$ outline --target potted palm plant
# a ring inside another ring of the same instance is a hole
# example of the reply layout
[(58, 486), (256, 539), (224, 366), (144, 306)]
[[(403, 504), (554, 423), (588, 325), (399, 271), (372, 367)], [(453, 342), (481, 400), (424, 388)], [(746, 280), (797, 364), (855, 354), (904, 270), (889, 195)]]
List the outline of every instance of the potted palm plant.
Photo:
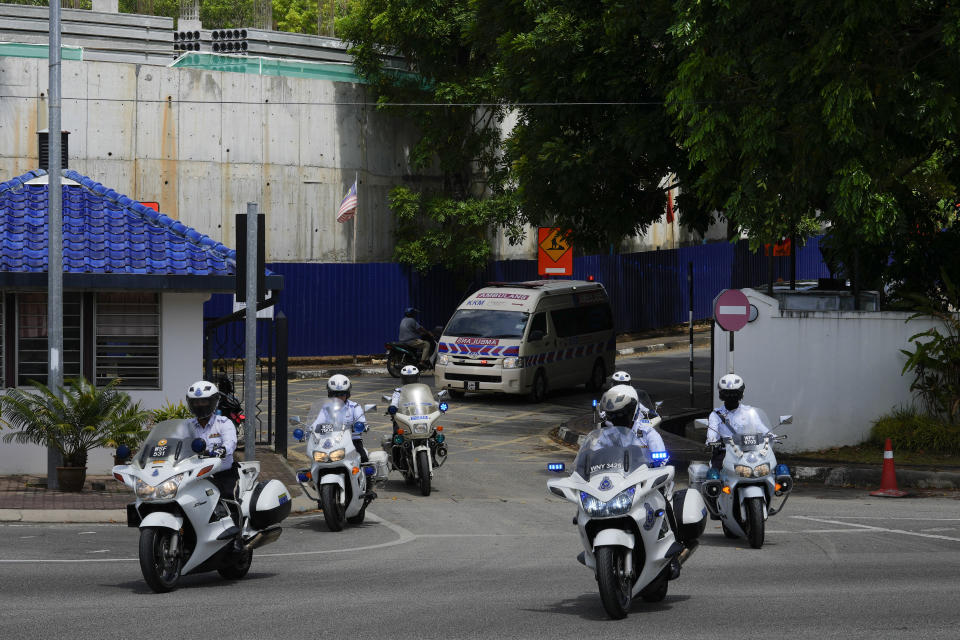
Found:
[(42, 383), (32, 382), (33, 391), (11, 389), (0, 400), (0, 424), (11, 431), (3, 436), (4, 442), (31, 443), (50, 447), (60, 452), (64, 465), (57, 468), (57, 477), (60, 488), (65, 491), (81, 491), (85, 480), (88, 451), (100, 447), (115, 447), (124, 444), (133, 449), (139, 446), (147, 432), (146, 428), (151, 412), (141, 410), (139, 402), (133, 403), (128, 394), (116, 388), (119, 380), (115, 379), (105, 386), (98, 388), (84, 378), (69, 379), (58, 395)]

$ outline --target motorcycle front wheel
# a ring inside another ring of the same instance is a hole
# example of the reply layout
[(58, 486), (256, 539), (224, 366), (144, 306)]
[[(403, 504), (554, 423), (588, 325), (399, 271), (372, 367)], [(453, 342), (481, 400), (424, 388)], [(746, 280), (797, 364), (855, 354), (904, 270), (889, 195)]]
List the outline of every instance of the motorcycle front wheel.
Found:
[(763, 514), (764, 503), (762, 498), (757, 497), (747, 499), (747, 529), (748, 537), (751, 547), (756, 548), (761, 548), (763, 544), (765, 530)]
[(628, 569), (626, 566), (627, 548), (618, 546), (601, 546), (596, 549), (596, 566), (597, 578), (602, 604), (608, 615), (612, 619), (621, 619), (627, 616), (631, 600), (631, 582)]
[(241, 552), (243, 553), (237, 555), (236, 560), (232, 563), (219, 568), (218, 572), (223, 578), (231, 580), (238, 580), (244, 577), (248, 572), (252, 562), (253, 550)]
[(345, 518), (345, 512), (344, 507), (340, 504), (339, 499), (340, 487), (334, 484), (322, 484), (320, 500), (322, 507), (324, 518), (328, 527), (332, 531), (340, 531), (344, 528)]
[(388, 372), (393, 378), (400, 378), (400, 372), (404, 364), (404, 357), (402, 353), (398, 351), (391, 351), (388, 356), (386, 365)]
[(139, 559), (142, 573), (145, 581), (152, 590), (158, 593), (165, 593), (175, 589), (180, 578), (183, 560), (179, 549), (174, 557), (170, 557), (169, 551), (174, 537), (180, 535), (172, 529), (149, 527), (140, 530), (139, 553)]
[(422, 495), (429, 496), (431, 492), (431, 487), (430, 466), (428, 454), (426, 451), (420, 451), (417, 455), (417, 468), (419, 476), (419, 486)]

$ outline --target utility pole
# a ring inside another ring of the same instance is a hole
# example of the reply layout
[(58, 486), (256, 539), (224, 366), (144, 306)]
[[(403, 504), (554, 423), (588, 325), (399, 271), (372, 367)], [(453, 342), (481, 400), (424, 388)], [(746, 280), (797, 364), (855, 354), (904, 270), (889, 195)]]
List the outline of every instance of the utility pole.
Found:
[(246, 418), (244, 422), (245, 438), (245, 446), (244, 461), (252, 461), (256, 459), (256, 423), (257, 418), (256, 403), (257, 390), (256, 375), (257, 331), (257, 308), (258, 304), (257, 277), (258, 258), (257, 253), (257, 227), (258, 223), (257, 203), (247, 202), (246, 229), (246, 291), (245, 336), (244, 387), (244, 405)]
[[(47, 304), (48, 342), (48, 369), (47, 386), (58, 396), (63, 383), (63, 257), (62, 220), (61, 163), (61, 4), (57, 1), (49, 3), (49, 46), (48, 55), (49, 73), (48, 176), (48, 300)], [(51, 489), (58, 488), (56, 469), (62, 462), (58, 451), (48, 446), (47, 455), (47, 486)]]

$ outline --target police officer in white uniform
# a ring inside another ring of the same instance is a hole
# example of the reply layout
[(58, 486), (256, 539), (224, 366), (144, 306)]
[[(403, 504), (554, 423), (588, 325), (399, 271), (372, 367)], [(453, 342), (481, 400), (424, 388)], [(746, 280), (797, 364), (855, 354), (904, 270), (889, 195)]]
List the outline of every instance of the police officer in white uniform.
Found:
[[(339, 398), (344, 404), (347, 414), (346, 419), (351, 428), (351, 434), (354, 447), (360, 453), (362, 463), (366, 463), (369, 459), (362, 440), (362, 433), (368, 430), (364, 410), (358, 403), (349, 399), (351, 393), (352, 383), (346, 375), (336, 374), (329, 378), (327, 383), (328, 397)], [(363, 431), (357, 432), (354, 428), (357, 423), (363, 423)]]
[(209, 479), (219, 488), (221, 499), (235, 500), (235, 493), (238, 476), (238, 465), (234, 461), (234, 455), (237, 445), (236, 427), (230, 419), (216, 412), (220, 396), (217, 386), (210, 381), (200, 380), (189, 386), (186, 395), (186, 406), (195, 417), (189, 422), (195, 437), (205, 440), (208, 455), (216, 456), (224, 459), (220, 470)]
[(711, 467), (717, 470), (721, 470), (725, 453), (724, 439), (746, 431), (768, 434), (769, 430), (763, 423), (752, 407), (741, 403), (745, 389), (744, 380), (739, 375), (731, 373), (722, 377), (718, 383), (718, 394), (725, 406), (714, 409), (709, 415), (706, 445), (714, 447), (711, 459)]
[[(401, 387), (394, 388), (390, 403), (386, 412), (392, 417), (397, 413), (399, 405), (402, 387), (404, 385), (418, 383), (420, 382), (419, 374), (419, 370), (416, 366), (410, 365), (406, 365), (401, 370)], [(397, 431), (397, 423), (393, 419), (393, 431), (395, 436)]]
[[(643, 420), (648, 417), (649, 410), (639, 403), (639, 398), (635, 388), (626, 384), (618, 384), (606, 391), (601, 398), (599, 405), (603, 413), (603, 426), (611, 426), (630, 427), (638, 441), (637, 445), (646, 447), (650, 452), (666, 452), (664, 441), (658, 432)], [(651, 461), (651, 466), (659, 466), (666, 463), (666, 459)]]

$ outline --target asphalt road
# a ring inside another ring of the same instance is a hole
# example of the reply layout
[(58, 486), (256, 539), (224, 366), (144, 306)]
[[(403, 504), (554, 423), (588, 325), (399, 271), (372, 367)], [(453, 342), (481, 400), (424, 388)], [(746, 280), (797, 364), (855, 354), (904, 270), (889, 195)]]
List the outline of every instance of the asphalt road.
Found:
[[(799, 487), (782, 513), (769, 520), (764, 548), (754, 551), (743, 541), (727, 540), (711, 521), (699, 548), (660, 604), (636, 603), (626, 621), (607, 621), (591, 573), (574, 560), (580, 544), (571, 520), (575, 507), (545, 491), (547, 461), (572, 461), (573, 452), (546, 437), (546, 428), (588, 405), (590, 394), (565, 390), (539, 408), (511, 398), (471, 398), (456, 404), (444, 421), (451, 455), (435, 477), (433, 494), (426, 498), (394, 476), (379, 492), (365, 523), (332, 534), (318, 513), (288, 519), (279, 541), (256, 552), (249, 576), (231, 583), (212, 573), (185, 577), (177, 592), (155, 595), (143, 583), (136, 557), (138, 531), (118, 525), (0, 525), (0, 637), (128, 638), (135, 636), (234, 638), (583, 638), (597, 633), (606, 638), (713, 638), (788, 635), (792, 638), (957, 638), (960, 619), (960, 500), (944, 497), (895, 500), (872, 498), (865, 492)], [(686, 366), (686, 353), (623, 359), (653, 381), (675, 358)], [(356, 378), (358, 400), (372, 402), (390, 388), (390, 379)], [(308, 409), (321, 380), (291, 384), (292, 403)], [(388, 425), (380, 400), (373, 432), (365, 438), (372, 449)]]

